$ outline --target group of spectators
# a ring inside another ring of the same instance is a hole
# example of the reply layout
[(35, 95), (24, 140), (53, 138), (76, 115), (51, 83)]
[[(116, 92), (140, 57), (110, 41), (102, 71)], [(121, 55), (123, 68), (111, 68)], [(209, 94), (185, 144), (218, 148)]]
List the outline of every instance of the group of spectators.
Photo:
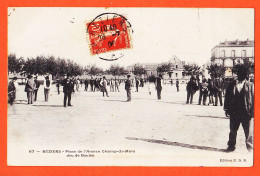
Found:
[[(92, 92), (98, 91), (102, 91), (103, 84), (104, 78), (105, 77), (101, 78), (95, 78), (94, 80), (92, 76), (91, 79), (87, 79), (87, 77), (84, 81), (85, 89), (83, 90), (88, 91), (88, 87), (90, 86), (90, 91), (94, 91)], [(112, 78), (109, 80), (106, 79), (106, 86), (110, 86), (110, 92), (114, 92), (119, 91), (117, 92), (121, 91), (119, 89), (120, 83), (121, 85), (121, 80), (119, 79), (114, 78), (114, 79)]]
[[(33, 102), (37, 101), (37, 96), (39, 88), (41, 84), (40, 83), (37, 79), (37, 76), (33, 77), (32, 75), (28, 75), (27, 78), (24, 91), (25, 92), (27, 96), (28, 104), (33, 104)], [(8, 87), (8, 101), (11, 105), (15, 102), (16, 98), (16, 91), (18, 87), (17, 78), (18, 77), (15, 77), (9, 82)], [(44, 98), (46, 102), (47, 102), (49, 98), (49, 94), (50, 88), (51, 83), (49, 79), (49, 76), (46, 76), (44, 82), (43, 81), (44, 91)]]
[[(237, 78), (231, 81), (227, 84), (223, 79), (204, 79), (200, 82), (199, 78), (191, 77), (186, 87), (187, 93), (187, 99), (186, 103), (192, 104), (194, 95), (196, 91), (199, 91), (199, 97), (198, 104), (206, 105), (207, 97), (209, 98), (208, 105), (212, 104), (217, 107), (219, 100), (221, 107), (223, 104), (222, 99), (223, 91), (225, 91), (224, 109), (226, 116), (230, 117), (230, 130), (227, 152), (235, 151), (236, 145), (236, 137), (239, 126), (242, 124), (246, 139), (246, 146), (249, 152), (253, 150), (253, 134), (254, 112), (254, 84), (246, 79), (247, 77), (247, 69), (242, 65), (237, 72)], [(90, 90), (93, 91), (97, 90), (103, 92), (103, 96), (108, 96), (107, 86), (110, 85), (110, 91), (119, 91), (120, 80), (114, 79), (107, 80), (105, 76), (102, 78), (97, 79), (84, 80), (85, 88), (86, 92), (88, 89), (88, 84), (90, 84)], [(62, 84), (64, 95), (64, 107), (68, 106), (72, 106), (71, 101), (71, 96), (73, 92), (77, 91), (82, 83), (79, 79), (71, 78), (67, 75), (65, 79), (57, 84)], [(34, 101), (37, 101), (37, 95), (40, 85), (36, 75), (33, 79), (33, 76), (29, 75), (24, 90), (27, 94), (28, 104), (33, 104)], [(15, 77), (8, 83), (8, 91), (9, 103), (12, 105), (16, 99), (17, 78)], [(158, 100), (161, 100), (162, 82), (162, 75), (157, 76), (154, 82)], [(125, 82), (125, 88), (127, 95), (127, 102), (131, 101), (131, 89), (133, 86), (133, 80), (130, 80), (131, 75), (127, 75), (127, 79)], [(43, 84), (44, 88), (44, 98), (46, 102), (48, 100), (51, 83), (48, 76), (46, 76)], [(135, 78), (136, 86), (136, 90), (138, 93), (139, 80)], [(176, 80), (177, 93), (179, 90), (179, 80)], [(150, 87), (150, 82), (148, 82), (148, 87), (149, 93), (151, 96)], [(141, 87), (144, 85), (141, 81)]]
[(222, 101), (225, 88), (226, 90), (227, 82), (223, 79), (207, 79), (203, 78), (201, 82), (199, 78), (191, 77), (189, 82), (188, 82), (186, 87), (187, 93), (187, 99), (186, 103), (188, 104), (188, 103), (192, 104), (193, 102), (193, 96), (198, 90), (199, 92), (199, 96), (198, 105), (202, 105), (200, 104), (206, 105), (207, 99), (208, 97), (208, 103), (207, 105), (211, 104), (215, 106), (218, 106), (218, 102), (219, 102), (221, 107), (223, 105), (223, 101)]
[(110, 92), (118, 91), (119, 93), (119, 86), (121, 82), (121, 80), (111, 78), (110, 80), (107, 80), (105, 76), (104, 76), (101, 78), (95, 78), (94, 80), (92, 76), (91, 79), (85, 79), (84, 82), (81, 80), (79, 80), (79, 78), (76, 80), (68, 75), (66, 75), (66, 77), (61, 83), (63, 87), (64, 97), (64, 107), (68, 106), (72, 106), (71, 103), (71, 96), (74, 91), (75, 93), (75, 91), (74, 87), (76, 87), (76, 91), (78, 91), (79, 84), (85, 83), (84, 84), (85, 86), (84, 91), (88, 91), (90, 85), (90, 91), (95, 92), (95, 91), (99, 91), (103, 93), (103, 96), (105, 96), (109, 97), (108, 92), (108, 86), (110, 86)]
[(207, 79), (209, 80), (203, 79), (202, 82), (192, 76), (186, 87), (187, 91), (187, 99), (186, 103), (192, 103), (193, 99), (193, 94), (197, 91), (199, 91), (199, 100), (198, 104), (200, 105), (202, 99), (203, 105), (207, 105), (206, 104), (207, 97), (209, 97), (209, 104), (211, 103), (215, 106), (217, 106), (219, 100), (221, 107), (223, 104), (222, 99), (222, 95), (225, 94), (224, 105), (224, 110), (226, 115), (230, 120), (230, 130), (229, 134), (228, 147), (225, 152), (233, 152), (236, 148), (236, 142), (237, 132), (239, 128), (240, 124), (242, 124), (245, 136), (245, 141), (247, 149), (250, 153), (254, 147), (253, 141), (254, 115), (254, 85), (252, 81), (248, 79), (248, 72), (247, 68), (243, 65), (239, 65), (237, 72), (237, 78), (227, 82), (223, 79), (213, 79), (215, 80)]

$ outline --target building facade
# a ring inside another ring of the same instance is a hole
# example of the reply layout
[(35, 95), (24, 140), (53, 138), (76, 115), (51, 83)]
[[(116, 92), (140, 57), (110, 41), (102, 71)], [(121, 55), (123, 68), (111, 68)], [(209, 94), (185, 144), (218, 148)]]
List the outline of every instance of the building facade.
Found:
[(171, 57), (168, 63), (171, 63), (172, 65), (171, 71), (169, 72), (168, 76), (169, 77), (165, 79), (184, 79), (185, 77), (184, 73), (184, 69), (185, 61), (181, 61), (178, 57), (174, 55), (174, 56)]
[[(167, 73), (162, 73), (163, 77), (163, 79), (185, 79), (184, 72), (183, 74), (185, 62), (180, 60), (177, 56), (173, 55), (169, 60), (169, 61), (165, 63), (171, 63), (172, 65), (172, 66), (171, 70)], [(148, 77), (152, 75), (155, 76), (156, 76), (159, 74), (157, 70), (157, 68), (163, 63), (138, 63), (127, 67), (127, 70), (131, 73), (133, 72), (134, 68), (135, 65), (141, 66), (145, 68), (146, 72), (146, 74)]]
[(233, 66), (239, 63), (243, 63), (246, 59), (252, 62), (254, 62), (254, 41), (252, 40), (246, 39), (248, 40), (242, 41), (238, 40), (221, 42), (217, 45), (211, 50), (211, 64), (215, 64), (222, 65), (226, 68), (225, 77), (232, 77), (233, 75), (232, 70)]

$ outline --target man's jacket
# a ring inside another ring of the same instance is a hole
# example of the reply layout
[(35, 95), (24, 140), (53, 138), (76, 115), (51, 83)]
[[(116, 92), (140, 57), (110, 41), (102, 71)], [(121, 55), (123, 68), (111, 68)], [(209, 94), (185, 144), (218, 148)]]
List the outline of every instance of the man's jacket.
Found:
[[(254, 118), (254, 84), (246, 80), (245, 81), (243, 88), (245, 92), (243, 99), (244, 102), (241, 103), (245, 105), (245, 109), (247, 114), (250, 118)], [(238, 110), (234, 108), (237, 103), (238, 103), (235, 98), (235, 94), (237, 90), (236, 85), (236, 81), (232, 81), (228, 86), (226, 90), (226, 92), (224, 104), (224, 110), (231, 114)]]

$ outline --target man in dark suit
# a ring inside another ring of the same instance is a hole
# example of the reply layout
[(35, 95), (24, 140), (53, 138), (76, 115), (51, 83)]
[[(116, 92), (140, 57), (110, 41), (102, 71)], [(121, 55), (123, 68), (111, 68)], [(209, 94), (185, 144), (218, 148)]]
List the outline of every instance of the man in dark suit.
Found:
[(218, 106), (218, 98), (220, 102), (220, 106), (221, 106), (223, 105), (222, 100), (223, 85), (223, 83), (220, 79), (216, 79), (214, 82), (214, 90), (215, 98), (215, 102), (214, 106)]
[(37, 80), (37, 76), (36, 75), (34, 80), (36, 87), (34, 91), (34, 101), (37, 101), (37, 96), (38, 90), (40, 86), (40, 82)]
[(92, 76), (90, 80), (91, 91), (94, 91), (93, 84), (94, 86), (94, 81)]
[(142, 77), (140, 80), (140, 86), (143, 87), (144, 87), (144, 81)]
[(176, 84), (177, 92), (179, 92), (179, 81), (177, 77)]
[(62, 86), (63, 84), (64, 99), (64, 107), (66, 107), (67, 101), (68, 98), (68, 106), (72, 106), (71, 103), (71, 95), (74, 90), (74, 84), (73, 80), (70, 79), (68, 74), (67, 76), (63, 81)]
[(14, 83), (17, 79), (17, 77), (15, 77), (9, 82), (8, 87), (8, 103), (9, 101), (10, 105), (14, 105), (13, 104), (15, 100), (16, 88), (14, 84)]
[(162, 76), (160, 73), (159, 76), (156, 78), (155, 85), (157, 92), (157, 96), (158, 100), (161, 100), (161, 96), (162, 86), (161, 79), (162, 81)]
[(56, 85), (58, 94), (60, 94), (60, 88), (59, 90), (60, 86), (60, 80), (58, 78), (57, 81)]
[(209, 96), (208, 94), (209, 98), (209, 102), (208, 105), (211, 104), (215, 105), (214, 104), (214, 99), (213, 101), (214, 91), (214, 87), (213, 80), (212, 79), (208, 79), (208, 86)]
[(125, 82), (125, 89), (127, 93), (127, 102), (130, 102), (131, 100), (131, 84), (130, 75), (127, 75), (127, 80)]
[(191, 77), (189, 82), (188, 83), (186, 87), (187, 93), (187, 99), (186, 104), (188, 104), (190, 102), (191, 105), (193, 101), (193, 96), (195, 93), (197, 89), (197, 86), (195, 81), (196, 81), (194, 77)]
[(199, 100), (198, 105), (201, 105), (201, 100), (203, 101), (203, 105), (206, 105), (207, 95), (208, 97), (208, 84), (206, 79), (204, 78), (202, 82), (203, 83), (199, 83), (199, 92), (200, 90), (199, 95)]
[(140, 81), (136, 78), (135, 77), (136, 83), (136, 92), (138, 92), (139, 82)]
[(33, 93), (35, 89), (35, 83), (33, 77), (34, 76), (28, 75), (28, 80), (26, 86), (27, 97), (28, 99), (28, 104), (33, 104)]
[(89, 90), (88, 89), (88, 83), (89, 85), (87, 77), (84, 82), (85, 86), (85, 91)]
[(254, 84), (246, 80), (248, 73), (248, 69), (243, 65), (238, 65), (236, 73), (237, 73), (237, 79), (229, 84), (227, 88), (225, 98), (224, 105), (224, 109), (227, 116), (230, 116), (230, 129), (228, 145), (227, 152), (235, 151), (237, 132), (241, 123), (244, 130), (246, 141), (246, 146), (249, 152), (253, 150), (253, 132), (254, 110)]

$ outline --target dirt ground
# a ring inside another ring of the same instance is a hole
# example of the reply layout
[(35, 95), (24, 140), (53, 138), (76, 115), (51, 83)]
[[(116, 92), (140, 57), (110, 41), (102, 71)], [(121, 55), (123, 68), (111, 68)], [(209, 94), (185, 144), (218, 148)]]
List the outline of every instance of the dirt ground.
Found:
[[(23, 86), (18, 87), (16, 103), (12, 106), (8, 106), (8, 165), (44, 165), (117, 166), (228, 166), (253, 166), (253, 155), (246, 150), (244, 133), (241, 125), (237, 137), (237, 150), (231, 153), (223, 152), (227, 145), (229, 130), (229, 120), (225, 115), (222, 106), (206, 106), (198, 105), (198, 91), (194, 96), (193, 104), (186, 104), (186, 93), (184, 83), (180, 87), (180, 92), (176, 91), (175, 85), (164, 85), (162, 91), (162, 100), (157, 100), (154, 84), (150, 86), (153, 94), (149, 95), (147, 86), (139, 88), (139, 92), (135, 92), (135, 86), (132, 90), (132, 102), (126, 102), (126, 93), (122, 83), (119, 92), (108, 92), (110, 97), (103, 97), (101, 92), (84, 91), (84, 84), (72, 97), (72, 107), (63, 108), (63, 93), (57, 94), (56, 85), (52, 85), (48, 102), (44, 102), (43, 87), (41, 86), (38, 92), (38, 100), (32, 105), (27, 105), (25, 92)], [(58, 150), (62, 153), (49, 153), (45, 150)]]

